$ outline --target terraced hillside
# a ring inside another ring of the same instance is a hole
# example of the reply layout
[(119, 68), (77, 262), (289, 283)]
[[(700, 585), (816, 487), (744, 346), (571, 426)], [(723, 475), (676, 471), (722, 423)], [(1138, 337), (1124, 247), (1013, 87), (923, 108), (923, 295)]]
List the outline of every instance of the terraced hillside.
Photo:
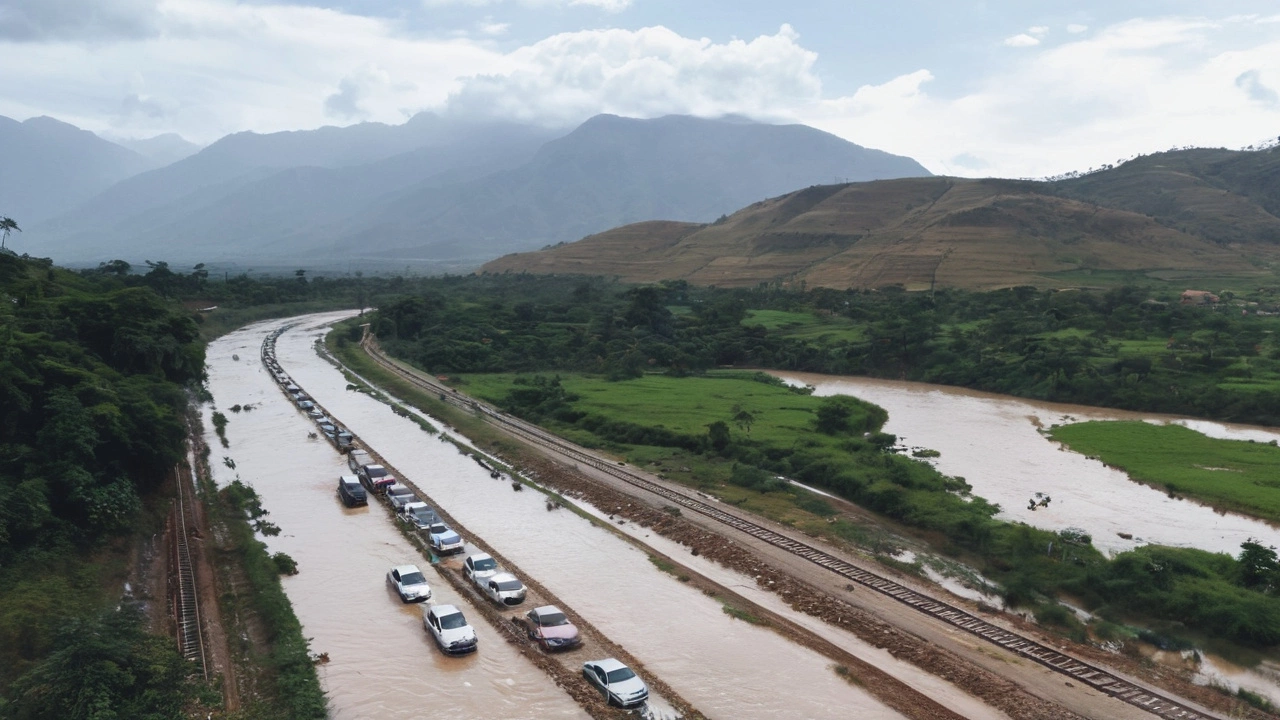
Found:
[(751, 205), (713, 224), (654, 222), (633, 224), (539, 252), (509, 255), (484, 265), (483, 271), (608, 275), (639, 282), (678, 278), (706, 285), (747, 286), (776, 281), (839, 288), (951, 286), (982, 289), (1026, 284), (1052, 286), (1086, 283), (1091, 274), (1140, 273), (1156, 277), (1271, 276), (1270, 264), (1280, 251), (1280, 183), (1280, 150), (1249, 152), (1214, 150), (1179, 151), (1148, 156), (1102, 172), (1053, 182), (990, 179), (916, 178), (813, 187)]

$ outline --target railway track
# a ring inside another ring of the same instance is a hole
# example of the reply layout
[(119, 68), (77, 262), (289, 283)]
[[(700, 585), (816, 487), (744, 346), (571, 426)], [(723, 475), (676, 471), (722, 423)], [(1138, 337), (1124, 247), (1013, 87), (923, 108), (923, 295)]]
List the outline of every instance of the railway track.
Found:
[(362, 343), (368, 353), (379, 365), (414, 385), (438, 394), (442, 401), (482, 415), (489, 421), (523, 438), (702, 515), (804, 559), (859, 585), (871, 589), (920, 612), (1096, 689), (1101, 692), (1160, 717), (1172, 720), (1221, 720), (1218, 716), (1196, 709), (1157, 691), (1135, 684), (1099, 667), (978, 617), (958, 607), (922, 593), (850, 563), (802, 541), (775, 531), (698, 499), (651, 481), (626, 467), (603, 460), (537, 427), (514, 418), (476, 400), (459, 395), (455, 390), (433, 380), (405, 370), (388, 359), (367, 334)]
[(208, 681), (208, 671), (196, 581), (189, 543), (189, 523), (194, 523), (191, 489), (178, 473), (178, 496), (174, 502), (174, 537), (172, 565), (177, 579), (173, 602), (177, 624), (177, 635), (180, 653), (188, 661), (199, 662), (203, 676)]

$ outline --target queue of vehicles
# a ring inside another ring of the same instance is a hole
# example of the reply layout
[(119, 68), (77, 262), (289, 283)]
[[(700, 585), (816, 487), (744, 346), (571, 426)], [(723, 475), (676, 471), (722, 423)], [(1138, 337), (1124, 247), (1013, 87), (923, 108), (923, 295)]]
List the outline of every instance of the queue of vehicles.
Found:
[[(461, 536), (446, 525), (431, 507), (362, 449), (355, 447), (353, 434), (335, 423), (283, 370), (274, 357), (274, 342), (267, 342), (262, 351), (263, 362), (298, 409), (309, 417), (330, 443), (347, 455), (348, 467), (356, 474), (339, 476), (337, 494), (347, 508), (368, 505), (369, 493), (384, 495), (399, 519), (425, 535), (432, 550), (438, 556), (463, 552), (466, 548)], [(639, 707), (648, 700), (648, 688), (628, 666), (613, 658), (584, 662), (582, 676), (601, 692), (608, 703), (626, 709)], [(489, 600), (505, 608), (523, 604), (528, 590), (514, 574), (502, 570), (488, 553), (474, 553), (463, 561), (463, 575)], [(426, 605), (421, 616), (424, 628), (443, 652), (452, 655), (470, 654), (478, 649), (478, 637), (461, 610), (452, 604)], [(549, 605), (531, 609), (521, 618), (529, 638), (547, 651), (571, 650), (582, 645), (579, 630), (559, 608)], [(423, 572), (414, 564), (395, 566), (387, 572), (387, 582), (404, 603), (429, 601), (433, 594)], [(287, 327), (274, 331), (269, 340), (274, 341)]]

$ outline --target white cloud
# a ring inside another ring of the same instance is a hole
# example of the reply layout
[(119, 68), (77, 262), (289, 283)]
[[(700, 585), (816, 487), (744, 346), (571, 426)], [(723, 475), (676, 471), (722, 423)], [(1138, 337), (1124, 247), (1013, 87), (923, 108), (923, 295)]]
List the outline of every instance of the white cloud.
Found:
[(613, 13), (618, 13), (631, 7), (632, 0), (422, 0), (423, 4), (429, 7), (456, 5), (479, 7), (495, 5), (511, 2), (524, 6), (536, 8), (560, 6), (565, 7), (590, 7)]
[(1030, 47), (1039, 45), (1041, 41), (1037, 38), (1025, 33), (1021, 33), (1007, 38), (1003, 42), (1004, 45), (1011, 47)]
[(154, 35), (157, 31), (158, 10), (159, 0), (5, 0), (0, 5), (0, 40), (41, 41), (53, 39), (74, 39), (133, 38)]
[(788, 25), (769, 35), (721, 42), (684, 36), (664, 27), (589, 30), (561, 34), (503, 53), (491, 38), (507, 29), (480, 13), (474, 39), (411, 36), (398, 22), (313, 7), (241, 3), (234, 0), (158, 0), (129, 31), (87, 43), (81, 26), (64, 27), (43, 41), (0, 39), (0, 114), (21, 119), (45, 113), (95, 131), (140, 137), (171, 131), (205, 144), (228, 132), (288, 130), (361, 120), (400, 122), (416, 110), (431, 110), (559, 124), (577, 122), (601, 111), (645, 118), (674, 112), (710, 116), (732, 113), (812, 124), (864, 145), (915, 157), (932, 170), (966, 175), (1039, 176), (1108, 163), (1133, 154), (1187, 145), (1244, 146), (1276, 135), (1280, 122), (1280, 30), (1266, 18), (1143, 19), (1062, 35), (1062, 42), (1040, 45), (1029, 27), (1023, 52), (983, 77), (946, 77), (947, 86), (970, 89), (948, 96), (934, 76), (958, 72), (950, 67), (923, 68), (867, 85), (844, 97), (824, 95), (819, 58)]
[(587, 6), (600, 8), (606, 11), (616, 13), (626, 9), (630, 6), (632, 0), (569, 0), (568, 4), (571, 6)]
[(559, 34), (515, 51), (505, 58), (510, 67), (502, 72), (477, 75), (463, 80), (461, 89), (450, 98), (450, 109), (460, 113), (494, 115), (550, 123), (572, 122), (600, 112), (637, 116), (651, 116), (672, 113), (711, 115), (736, 113), (758, 116), (776, 115), (778, 109), (811, 103), (821, 95), (821, 85), (812, 68), (817, 56), (800, 45), (797, 34), (785, 24), (776, 34), (718, 44), (706, 39), (686, 38), (662, 26), (635, 30), (596, 30)]
[(477, 25), (478, 32), (483, 35), (491, 37), (496, 37), (506, 34), (510, 28), (510, 23), (493, 22), (492, 20), (487, 19)]
[[(68, 40), (18, 44), (0, 42), (0, 115), (22, 118), (46, 113), (90, 130), (141, 136), (173, 131), (199, 142), (209, 142), (227, 133), (243, 130), (272, 131), (315, 127), (338, 118), (401, 122), (414, 111), (442, 105), (464, 75), (495, 71), (507, 65), (502, 54), (474, 41), (408, 37), (393, 21), (304, 6), (247, 4), (229, 0), (161, 0), (155, 22), (158, 32), (143, 36), (87, 43)], [(141, 112), (132, 95), (164, 113)]]
[(1241, 42), (1234, 25), (1195, 19), (1134, 20), (1101, 29), (1089, 37), (1033, 51), (1005, 70), (987, 77), (975, 91), (953, 98), (928, 94), (929, 72), (906, 74), (883, 84), (861, 88), (852, 97), (826, 100), (799, 114), (800, 119), (863, 144), (913, 156), (934, 171), (965, 175), (1040, 176), (1109, 163), (1137, 154), (1190, 145), (1241, 147), (1275, 135), (1280, 119), (1280, 51), (1280, 37)]
[(1070, 34), (1078, 34), (1086, 32), (1088, 29), (1087, 25), (1073, 23), (1066, 26), (1066, 31)]
[(1031, 35), (1037, 37), (1042, 36), (1048, 32), (1049, 28), (1046, 26), (1034, 26), (1029, 28), (1027, 32)]

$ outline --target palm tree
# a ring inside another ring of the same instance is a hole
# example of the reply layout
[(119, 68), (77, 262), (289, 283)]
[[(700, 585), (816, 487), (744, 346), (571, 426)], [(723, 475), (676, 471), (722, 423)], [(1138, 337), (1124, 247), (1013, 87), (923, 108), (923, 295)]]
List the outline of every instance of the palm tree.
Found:
[(0, 220), (0, 250), (5, 249), (5, 243), (11, 232), (16, 231), (21, 232), (21, 230), (13, 219), (3, 216)]

